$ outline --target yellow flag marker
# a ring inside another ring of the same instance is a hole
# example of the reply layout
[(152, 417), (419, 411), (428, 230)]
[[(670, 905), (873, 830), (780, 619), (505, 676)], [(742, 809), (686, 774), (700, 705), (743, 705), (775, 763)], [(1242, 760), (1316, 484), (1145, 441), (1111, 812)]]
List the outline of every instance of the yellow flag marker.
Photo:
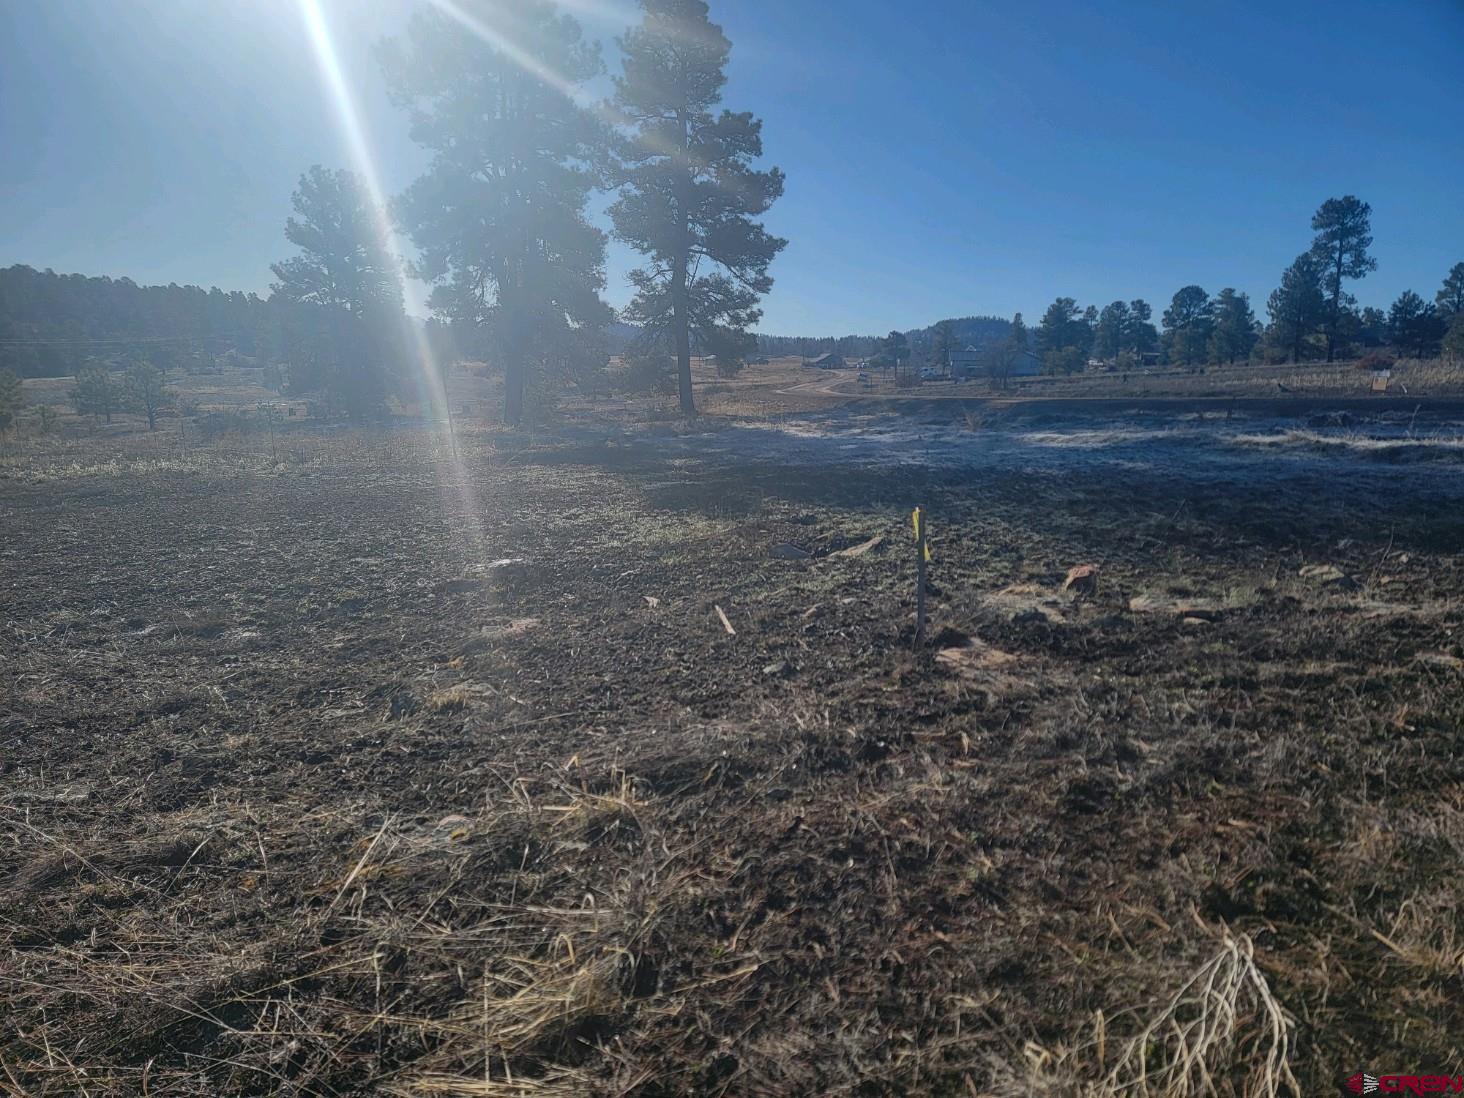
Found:
[(920, 543), (924, 558), (928, 562), (933, 559), (928, 542), (924, 541), (924, 523), (923, 508), (916, 507), (912, 513), (912, 526), (915, 540)]

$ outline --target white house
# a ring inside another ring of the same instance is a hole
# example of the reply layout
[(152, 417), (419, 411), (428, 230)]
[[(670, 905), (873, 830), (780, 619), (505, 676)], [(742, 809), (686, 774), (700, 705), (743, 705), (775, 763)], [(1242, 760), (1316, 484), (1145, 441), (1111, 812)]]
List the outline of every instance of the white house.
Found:
[[(992, 349), (982, 350), (970, 346), (950, 352), (952, 378), (969, 378), (989, 375), (996, 359)], [(1040, 359), (1032, 351), (1023, 351), (1012, 365), (1010, 376), (1020, 377), (1035, 376), (1041, 373)]]

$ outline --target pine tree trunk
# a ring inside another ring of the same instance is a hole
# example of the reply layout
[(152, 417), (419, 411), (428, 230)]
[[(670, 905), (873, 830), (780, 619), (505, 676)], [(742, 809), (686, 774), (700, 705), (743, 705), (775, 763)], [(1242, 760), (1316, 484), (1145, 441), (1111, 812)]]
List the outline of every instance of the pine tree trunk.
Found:
[(673, 304), (673, 324), (677, 361), (678, 387), (681, 411), (688, 416), (695, 416), (697, 412), (694, 402), (692, 386), (689, 324), (687, 301), (686, 273), (684, 262), (679, 262), (673, 274), (672, 296)]
[(1327, 335), (1327, 355), (1326, 360), (1329, 365), (1334, 361), (1335, 341), (1340, 319), (1340, 300), (1343, 256), (1339, 245), (1338, 256), (1332, 290), (1332, 304)]
[[(677, 216), (679, 220), (679, 240), (672, 273), (673, 324), (677, 364), (679, 400), (682, 413), (690, 418), (697, 415), (693, 394), (690, 358), (690, 322), (687, 279), (690, 260), (690, 208), (693, 183), (689, 169), (683, 168), (679, 174), (676, 190)], [(687, 164), (690, 144), (690, 134), (688, 120), (684, 112), (678, 111), (677, 121), (681, 164)]]
[(523, 415), (525, 380), (525, 369), (521, 358), (515, 353), (513, 361), (505, 364), (504, 387), (504, 424), (515, 428), (521, 424)]

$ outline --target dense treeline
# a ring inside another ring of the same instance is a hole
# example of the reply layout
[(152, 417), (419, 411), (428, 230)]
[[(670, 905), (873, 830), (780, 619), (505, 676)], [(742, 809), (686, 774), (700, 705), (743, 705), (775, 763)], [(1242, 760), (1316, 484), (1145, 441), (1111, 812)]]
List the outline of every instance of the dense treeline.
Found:
[(1202, 286), (1190, 284), (1176, 291), (1155, 328), (1150, 305), (1140, 300), (1081, 308), (1073, 298), (1060, 297), (1049, 306), (1035, 332), (1036, 346), (1048, 373), (1073, 373), (1095, 362), (1126, 369), (1151, 361), (1187, 366), (1232, 364), (1256, 359), (1271, 362), (1335, 359), (1385, 348), (1406, 357), (1464, 356), (1464, 263), (1455, 264), (1431, 302), (1409, 289), (1387, 310), (1359, 306), (1346, 284), (1363, 278), (1377, 267), (1371, 248), (1370, 206), (1352, 195), (1327, 200), (1312, 217), (1313, 241), (1281, 274), (1280, 284), (1266, 302), (1269, 323), (1259, 322), (1247, 294), (1228, 286), (1212, 297)]
[[(265, 382), (292, 395), (311, 396), (323, 410), (362, 414), (379, 406), (386, 393), (402, 380), (395, 375), (405, 354), (403, 320), (398, 296), (396, 314), (353, 314), (339, 303), (296, 293), (291, 285), (276, 284), (270, 297), (189, 286), (140, 286), (130, 280), (57, 274), (20, 265), (0, 269), (0, 369), (22, 377), (78, 377), (84, 412), (121, 410), (122, 395), (106, 395), (107, 373), (128, 374), (142, 364), (161, 371), (209, 372), (223, 365), (263, 367)], [(129, 381), (121, 377), (110, 382), (123, 395)]]
[[(998, 345), (1007, 339), (1012, 322), (1004, 318), (989, 316), (967, 316), (942, 321), (925, 328), (909, 330), (903, 333), (914, 355), (924, 360), (937, 358), (938, 331), (946, 331), (958, 347), (988, 348)], [(874, 335), (852, 335), (840, 337), (806, 337), (759, 335), (757, 339), (759, 353), (769, 356), (802, 356), (811, 358), (831, 353), (847, 358), (868, 358), (879, 354), (887, 338)]]
[(94, 362), (113, 362), (144, 353), (162, 367), (182, 366), (230, 351), (253, 357), (267, 339), (272, 320), (268, 304), (256, 295), (179, 285), (143, 287), (127, 279), (58, 274), (19, 265), (0, 270), (0, 369), (8, 369), (23, 377), (67, 376)]

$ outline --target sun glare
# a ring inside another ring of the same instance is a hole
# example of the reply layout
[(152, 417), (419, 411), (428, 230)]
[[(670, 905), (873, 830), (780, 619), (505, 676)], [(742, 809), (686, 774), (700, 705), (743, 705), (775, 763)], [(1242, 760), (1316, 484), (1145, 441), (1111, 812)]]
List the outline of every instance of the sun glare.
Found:
[(455, 490), (469, 530), (478, 530), (476, 508), (458, 447), (449, 407), (445, 373), (439, 367), (425, 333), (417, 319), (426, 313), (425, 302), (400, 262), (406, 249), (388, 213), (388, 202), (359, 113), (319, 0), (299, 0), (299, 7), (323, 81), (326, 85), (356, 173), (368, 193), (376, 222), (376, 230), (384, 250), (394, 259), (406, 299), (406, 345), (412, 348), (420, 403), (431, 410), (433, 418), (448, 431), (448, 458), (451, 468), (450, 484), (439, 477), (439, 488), (448, 503), (450, 491)]
[(431, 5), (457, 22), (472, 33), (502, 53), (527, 73), (569, 97), (581, 106), (599, 110), (597, 101), (580, 87), (549, 68), (520, 46), (504, 31), (467, 12), (453, 0), (427, 0)]

